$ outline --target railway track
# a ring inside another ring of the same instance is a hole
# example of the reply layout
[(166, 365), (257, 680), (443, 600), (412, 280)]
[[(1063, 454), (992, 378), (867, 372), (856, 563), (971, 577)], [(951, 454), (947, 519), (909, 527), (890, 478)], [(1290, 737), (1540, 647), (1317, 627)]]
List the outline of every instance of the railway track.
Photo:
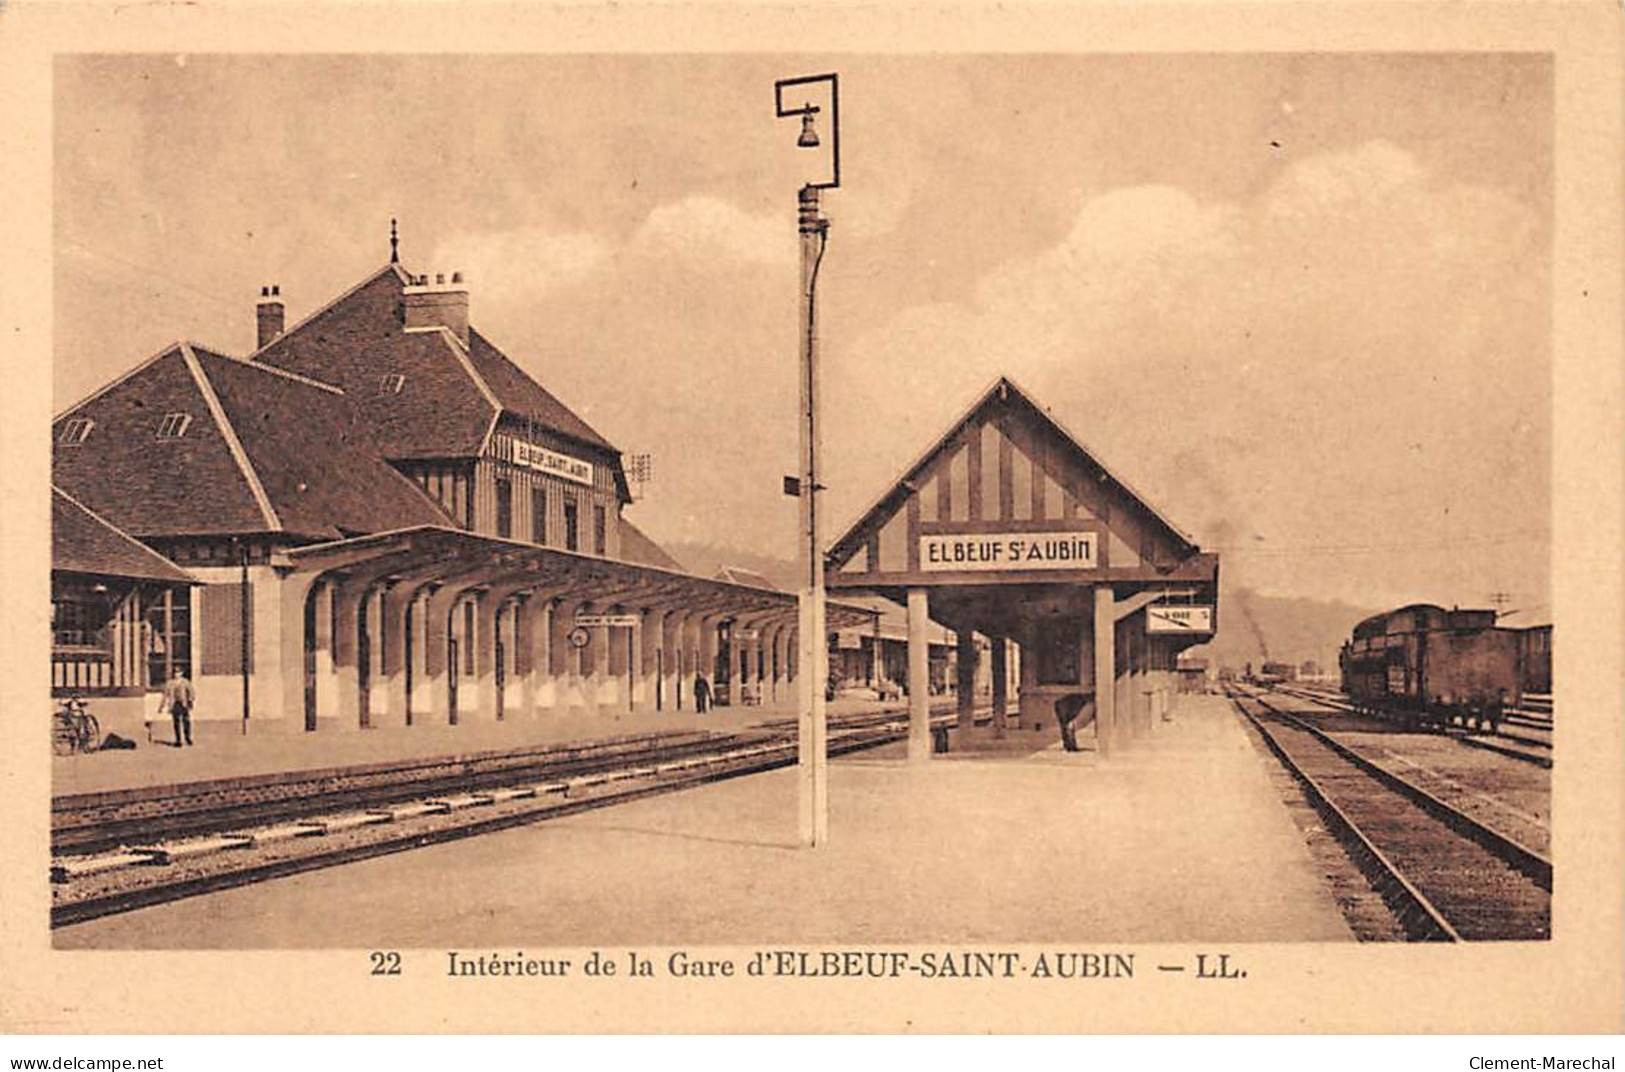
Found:
[[(1494, 735), (1469, 732), (1464, 729), (1443, 729), (1434, 731), (1464, 746), (1493, 752), (1512, 759), (1549, 769), (1553, 767), (1551, 724), (1510, 712), (1502, 719), (1502, 728)], [(1324, 691), (1274, 685), (1272, 690), (1283, 695), (1316, 703), (1343, 712), (1360, 714), (1362, 710), (1341, 697)]]
[(1329, 735), (1262, 699), (1231, 689), (1228, 696), (1300, 785), (1327, 827), (1389, 907), (1409, 941), (1530, 940), (1550, 938), (1551, 861), (1347, 748)]
[(569, 748), (536, 748), (250, 777), (53, 798), (51, 850), (56, 857), (95, 854), (128, 845), (133, 839), (144, 842), (193, 837), (299, 819), (323, 812), (389, 805), (436, 794), (474, 791), (526, 780), (567, 779), (651, 759), (660, 760), (727, 749), (744, 743), (747, 735), (700, 732), (678, 736), (651, 734)]
[[(607, 743), (613, 747), (566, 750), (586, 754), (540, 760), (528, 753), (496, 754), (362, 770), (359, 781), (323, 798), (288, 799), (285, 786), (315, 786), (343, 775), (331, 770), (277, 784), (283, 791), (270, 801), (233, 801), (224, 787), (205, 787), (200, 804), (178, 817), (128, 817), (108, 820), (125, 833), (144, 821), (146, 836), (133, 845), (107, 834), (92, 834), (84, 821), (71, 826), (73, 851), (53, 852), (52, 927), (66, 926), (187, 897), (531, 823), (790, 765), (797, 761), (794, 726), (776, 725), (766, 731), (636, 738)], [(837, 756), (906, 738), (906, 713), (885, 712), (831, 721), (828, 754)], [(954, 715), (933, 715), (933, 729), (944, 730), (956, 722)], [(466, 768), (460, 777), (449, 768)]]

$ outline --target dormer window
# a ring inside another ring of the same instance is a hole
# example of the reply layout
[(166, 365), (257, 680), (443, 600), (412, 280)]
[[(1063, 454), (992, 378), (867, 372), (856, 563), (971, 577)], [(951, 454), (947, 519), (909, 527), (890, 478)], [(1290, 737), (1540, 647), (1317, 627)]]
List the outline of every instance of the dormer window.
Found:
[(399, 394), (404, 386), (405, 376), (401, 374), (389, 374), (382, 377), (380, 384), (380, 392), (384, 394)]
[(191, 415), (182, 413), (171, 413), (164, 416), (157, 433), (157, 439), (177, 439), (184, 436), (192, 420)]
[(85, 418), (73, 418), (65, 422), (59, 435), (58, 442), (62, 445), (77, 445), (83, 443), (89, 436), (94, 426), (95, 421)]

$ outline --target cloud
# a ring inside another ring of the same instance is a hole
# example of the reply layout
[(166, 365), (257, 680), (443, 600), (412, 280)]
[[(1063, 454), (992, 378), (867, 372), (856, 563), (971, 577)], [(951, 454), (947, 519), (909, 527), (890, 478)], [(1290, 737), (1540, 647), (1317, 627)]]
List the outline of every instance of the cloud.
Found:
[[(830, 530), (850, 520), (1000, 372), (1027, 386), (1112, 467), (1200, 541), (1226, 554), (1226, 578), (1262, 590), (1354, 596), (1377, 591), (1470, 600), (1475, 594), (1432, 591), (1495, 574), (1498, 587), (1540, 589), (1538, 558), (1514, 550), (1296, 554), (1325, 544), (1390, 548), (1425, 530), (1434, 549), (1517, 516), (1520, 530), (1539, 526), (1546, 510), (1550, 436), (1546, 253), (1536, 212), (1501, 189), (1437, 181), (1414, 155), (1381, 140), (1297, 160), (1247, 198), (1217, 201), (1168, 184), (1100, 190), (1079, 202), (1050, 245), (992, 267), (956, 298), (888, 309), (896, 284), (855, 258), (837, 258), (821, 283), (825, 459)], [(730, 540), (744, 547), (792, 547), (793, 505), (778, 495), (779, 477), (795, 468), (796, 245), (789, 213), (758, 215), (718, 198), (694, 195), (655, 206), (621, 238), (534, 229), (446, 244), (432, 268), (472, 270), (478, 319), (548, 384), (568, 385), (566, 401), (627, 450), (654, 450), (662, 476), (638, 514), (657, 537), (713, 538), (717, 518), (730, 518)], [(659, 375), (659, 420), (627, 383)]]
[[(1312, 548), (1336, 532), (1340, 543), (1391, 547), (1410, 531), (1431, 530), (1435, 546), (1501, 523), (1509, 503), (1535, 528), (1544, 523), (1550, 445), (1547, 252), (1534, 210), (1501, 189), (1436, 181), (1415, 156), (1381, 139), (1298, 160), (1248, 199), (1211, 203), (1170, 185), (1104, 190), (1080, 204), (1065, 234), (1051, 247), (994, 268), (977, 282), (970, 301), (906, 308), (831, 355), (831, 475), (863, 491), (838, 497), (837, 519), (846, 520), (999, 371), (1029, 387), (1127, 479), (1203, 540), (1225, 542), (1236, 533), (1261, 533), (1273, 546)], [(1265, 563), (1241, 558), (1234, 579), (1273, 590), (1334, 586), (1326, 558), (1277, 556)], [(1330, 563), (1349, 570), (1346, 585), (1392, 585), (1427, 585), (1438, 561), (1401, 552)]]
[(704, 195), (696, 195), (656, 207), (638, 228), (629, 245), (633, 254), (676, 255), (703, 263), (720, 262), (725, 265), (744, 264), (789, 264), (796, 258), (796, 246), (790, 235), (790, 223), (786, 218), (751, 214), (724, 200)]
[(426, 270), (463, 272), (480, 299), (498, 307), (523, 304), (540, 294), (572, 285), (594, 275), (609, 264), (614, 249), (609, 242), (596, 234), (537, 226), (505, 231), (460, 233), (439, 243)]
[(1378, 139), (1348, 149), (1322, 154), (1295, 162), (1274, 185), (1267, 196), (1267, 209), (1272, 214), (1311, 216), (1321, 213), (1342, 211), (1352, 206), (1380, 201), (1406, 189), (1419, 187), (1425, 177), (1424, 171), (1411, 154), (1387, 141)]

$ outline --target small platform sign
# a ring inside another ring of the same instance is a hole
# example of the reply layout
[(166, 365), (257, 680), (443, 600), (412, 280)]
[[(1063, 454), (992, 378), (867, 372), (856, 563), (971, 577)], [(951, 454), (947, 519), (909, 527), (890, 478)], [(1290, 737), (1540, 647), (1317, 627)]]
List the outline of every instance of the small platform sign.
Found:
[(577, 628), (593, 628), (597, 627), (628, 628), (636, 626), (639, 621), (639, 616), (635, 614), (584, 614), (575, 616), (575, 624)]
[(1212, 619), (1213, 607), (1205, 605), (1160, 605), (1154, 604), (1146, 608), (1148, 633), (1209, 633), (1213, 632)]
[(1037, 532), (961, 533), (922, 534), (919, 538), (920, 569), (927, 571), (964, 571), (981, 572), (1031, 570), (1067, 570), (1094, 569), (1098, 567), (1099, 534), (1092, 531), (1041, 531)]

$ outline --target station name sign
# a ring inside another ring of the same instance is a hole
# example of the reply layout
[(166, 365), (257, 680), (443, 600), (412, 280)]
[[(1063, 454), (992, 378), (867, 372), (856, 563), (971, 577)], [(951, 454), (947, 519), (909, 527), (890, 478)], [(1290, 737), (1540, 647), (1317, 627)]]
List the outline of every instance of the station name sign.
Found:
[(593, 467), (591, 463), (553, 451), (523, 440), (515, 439), (513, 443), (513, 460), (516, 465), (524, 466), (568, 480), (589, 486), (593, 485)]
[(1213, 631), (1212, 619), (1213, 607), (1205, 605), (1160, 605), (1154, 604), (1146, 608), (1147, 619), (1146, 628), (1147, 633), (1209, 633)]
[(1099, 534), (1095, 532), (1039, 532), (923, 534), (919, 538), (920, 568), (925, 571), (970, 571), (983, 572), (1027, 570), (1065, 570), (1094, 569), (1099, 567)]
[(575, 619), (575, 625), (579, 628), (607, 627), (618, 628), (628, 628), (636, 626), (639, 622), (639, 616), (635, 614), (578, 614)]

